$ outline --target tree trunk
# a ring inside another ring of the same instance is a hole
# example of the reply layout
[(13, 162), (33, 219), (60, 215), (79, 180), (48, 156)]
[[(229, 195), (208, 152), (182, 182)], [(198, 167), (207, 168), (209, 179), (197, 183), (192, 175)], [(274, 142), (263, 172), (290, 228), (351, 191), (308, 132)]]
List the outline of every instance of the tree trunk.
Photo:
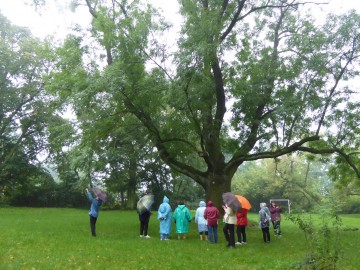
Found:
[(136, 194), (137, 182), (137, 178), (136, 171), (137, 165), (136, 158), (132, 157), (131, 156), (129, 163), (129, 172), (128, 170), (129, 178), (127, 192), (127, 201), (126, 208), (131, 209), (136, 209), (137, 198)]
[(211, 200), (218, 209), (219, 209), (220, 213), (222, 213), (222, 207), (223, 203), (222, 198), (222, 194), (226, 192), (230, 192), (231, 190), (231, 177), (228, 176), (224, 173), (220, 175), (213, 174), (209, 174), (209, 175), (207, 179), (207, 185), (205, 189), (206, 197), (206, 201), (207, 201)]

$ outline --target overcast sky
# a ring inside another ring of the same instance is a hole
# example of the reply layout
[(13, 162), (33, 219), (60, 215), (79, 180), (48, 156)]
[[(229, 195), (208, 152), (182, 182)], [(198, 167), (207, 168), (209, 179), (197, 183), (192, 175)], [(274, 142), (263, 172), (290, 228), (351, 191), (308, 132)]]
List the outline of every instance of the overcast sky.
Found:
[[(53, 4), (47, 5), (46, 10), (42, 10), (42, 14), (38, 14), (33, 7), (24, 4), (24, 0), (0, 0), (0, 12), (9, 19), (12, 23), (16, 25), (29, 27), (34, 35), (40, 37), (44, 37), (50, 34), (56, 34), (60, 38), (66, 35), (66, 28), (76, 22), (86, 26), (90, 21), (90, 16), (87, 9), (79, 10), (76, 14), (68, 11), (67, 6), (70, 0), (55, 1), (58, 3), (54, 4), (51, 0), (46, 1)], [(318, 14), (325, 12), (332, 11), (337, 13), (341, 13), (352, 8), (356, 9), (360, 12), (360, 0), (314, 0), (318, 2), (327, 2), (331, 3), (327, 7), (317, 8), (312, 5), (312, 10)], [(162, 8), (167, 16), (168, 19), (173, 21), (177, 19), (175, 14), (177, 9), (176, 5), (177, 0), (147, 0), (156, 6)]]

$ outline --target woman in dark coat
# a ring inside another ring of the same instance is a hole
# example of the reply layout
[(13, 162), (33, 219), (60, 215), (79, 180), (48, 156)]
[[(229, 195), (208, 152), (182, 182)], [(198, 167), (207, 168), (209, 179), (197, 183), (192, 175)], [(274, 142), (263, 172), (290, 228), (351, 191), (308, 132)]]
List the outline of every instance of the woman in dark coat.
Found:
[(281, 237), (281, 230), (280, 225), (282, 208), (273, 201), (272, 201), (269, 209), (271, 214), (271, 221), (273, 225), (274, 231), (275, 236), (277, 236)]
[(139, 212), (140, 229), (140, 237), (150, 238), (150, 236), (148, 234), (148, 226), (150, 218), (151, 212), (148, 210), (147, 210), (140, 214)]

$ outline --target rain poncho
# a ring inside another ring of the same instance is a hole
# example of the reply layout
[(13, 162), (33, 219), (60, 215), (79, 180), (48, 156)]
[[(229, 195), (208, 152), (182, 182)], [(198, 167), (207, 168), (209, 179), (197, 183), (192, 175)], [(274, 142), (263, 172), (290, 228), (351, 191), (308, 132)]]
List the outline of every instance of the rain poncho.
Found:
[(201, 232), (208, 231), (207, 224), (207, 222), (205, 218), (204, 217), (204, 213), (206, 209), (206, 204), (204, 201), (200, 201), (199, 206), (196, 211), (195, 218), (195, 223), (199, 224), (198, 225), (198, 231)]
[(218, 224), (218, 218), (220, 217), (220, 213), (218, 209), (214, 206), (212, 201), (208, 201), (207, 207), (204, 213), (204, 217), (207, 221), (207, 225), (210, 226), (217, 226)]
[(159, 206), (158, 213), (158, 218), (160, 221), (160, 234), (164, 234), (166, 235), (170, 234), (171, 230), (172, 221), (171, 216), (172, 218), (172, 210), (170, 205), (169, 204), (169, 199), (165, 196), (164, 195), (163, 203)]
[(176, 223), (176, 233), (180, 234), (187, 233), (188, 233), (189, 229), (189, 223), (192, 219), (192, 217), (188, 208), (184, 205), (177, 205), (179, 206), (175, 209), (173, 219)]
[(261, 204), (261, 210), (259, 212), (259, 228), (263, 228), (270, 227), (270, 220), (271, 222), (270, 212), (268, 208), (269, 207), (263, 206)]

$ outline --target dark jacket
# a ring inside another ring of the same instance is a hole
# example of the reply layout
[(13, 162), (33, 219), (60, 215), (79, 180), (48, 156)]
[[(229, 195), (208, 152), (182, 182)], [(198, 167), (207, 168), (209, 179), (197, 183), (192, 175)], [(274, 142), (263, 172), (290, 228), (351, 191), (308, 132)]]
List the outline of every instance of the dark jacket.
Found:
[(271, 204), (270, 206), (270, 210), (269, 208), (271, 215), (271, 220), (274, 221), (280, 221), (281, 219), (281, 215), (280, 213), (282, 212), (282, 208), (281, 207), (277, 205), (274, 208)]
[(209, 201), (206, 208), (204, 213), (204, 217), (207, 221), (208, 226), (216, 226), (218, 223), (218, 218), (220, 217), (220, 213), (218, 209), (214, 206), (212, 201)]
[(90, 210), (89, 211), (89, 215), (95, 218), (97, 218), (99, 213), (99, 209), (102, 204), (102, 201), (99, 199), (97, 199), (93, 198), (90, 192), (88, 192), (86, 193), (88, 197), (91, 202)]
[(139, 221), (144, 222), (148, 222), (150, 218), (151, 213), (150, 211), (146, 211), (141, 214), (139, 214)]

